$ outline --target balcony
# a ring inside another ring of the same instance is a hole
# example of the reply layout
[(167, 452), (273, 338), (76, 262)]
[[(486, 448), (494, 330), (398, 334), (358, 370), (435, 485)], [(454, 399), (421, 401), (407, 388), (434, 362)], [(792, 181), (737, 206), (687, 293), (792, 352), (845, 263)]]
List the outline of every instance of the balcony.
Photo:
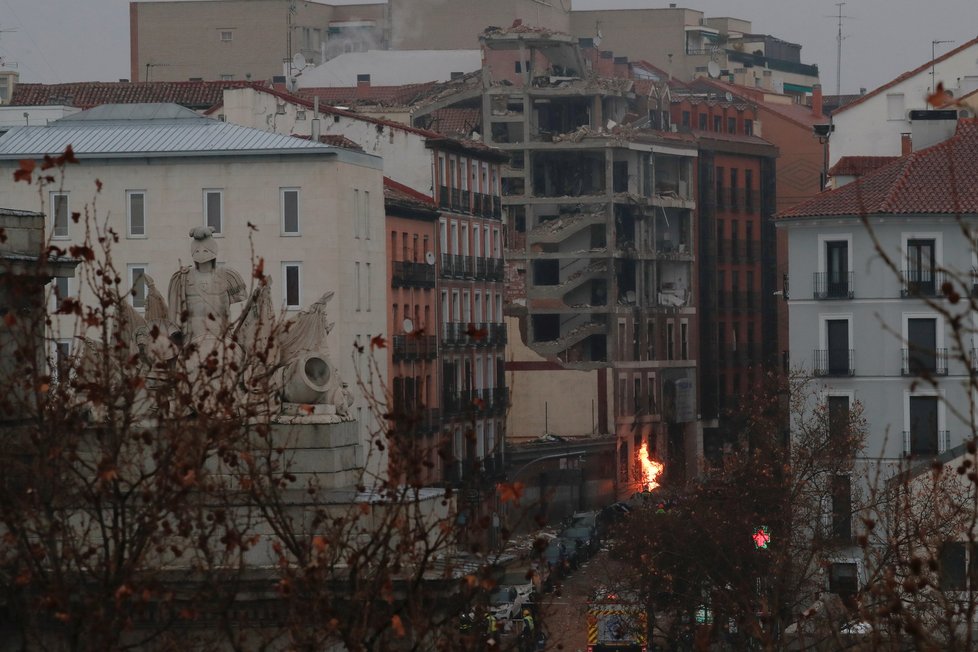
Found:
[(488, 331), (489, 333), (489, 346), (503, 346), (508, 343), (507, 328), (505, 323), (490, 323)]
[(839, 349), (832, 348), (828, 349), (820, 349), (814, 350), (813, 355), (814, 362), (813, 373), (816, 376), (830, 376), (841, 377), (854, 375), (854, 368), (853, 364), (854, 356), (854, 350), (850, 349)]
[(487, 390), (490, 394), (489, 414), (493, 416), (501, 416), (505, 414), (510, 404), (509, 397), (509, 389), (504, 386), (502, 387), (497, 387)]
[(439, 202), (438, 204), (440, 208), (447, 209), (450, 207), (450, 197), (449, 188), (446, 186), (439, 186)]
[(450, 254), (442, 253), (441, 277), (446, 278), (464, 278), (466, 275), (466, 262), (464, 259), (468, 257), (455, 254)]
[(935, 431), (919, 433), (915, 433), (912, 431), (903, 431), (903, 450), (905, 455), (919, 455), (923, 456), (936, 455), (942, 453), (950, 448), (950, 431)]
[(461, 212), (465, 212), (467, 213), (471, 212), (471, 194), (469, 190), (463, 189), (460, 192), (460, 203), (459, 208)]
[(434, 360), (437, 356), (437, 338), (433, 335), (426, 336), (422, 335), (410, 334), (406, 335), (395, 335), (392, 339), (392, 354), (394, 362), (428, 360)]
[(392, 282), (391, 281), (392, 288), (412, 287), (417, 288), (435, 288), (436, 275), (434, 266), (424, 263), (420, 263), (404, 261), (394, 261), (393, 265)]
[(813, 275), (813, 298), (817, 300), (838, 299), (852, 299), (854, 295), (853, 288), (853, 272), (843, 273), (833, 273), (815, 272)]
[(439, 432), (441, 428), (441, 411), (437, 408), (426, 408), (408, 403), (404, 401), (395, 401), (392, 406), (391, 415), (391, 427), (399, 433), (432, 434)]
[(902, 376), (943, 376), (948, 375), (947, 348), (930, 350), (918, 348), (901, 349), (902, 357)]
[(443, 327), (442, 336), (442, 344), (447, 347), (453, 347), (462, 345), (466, 342), (465, 325), (459, 322), (444, 322), (442, 326)]
[(916, 297), (932, 298), (942, 295), (942, 287), (945, 281), (945, 273), (939, 270), (918, 269), (902, 270), (903, 285), (901, 289), (901, 298)]

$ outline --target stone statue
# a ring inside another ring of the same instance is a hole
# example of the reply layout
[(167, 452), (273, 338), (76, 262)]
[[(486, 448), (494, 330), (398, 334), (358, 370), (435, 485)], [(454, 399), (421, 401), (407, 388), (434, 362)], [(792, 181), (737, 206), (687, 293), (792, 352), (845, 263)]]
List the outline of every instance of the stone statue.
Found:
[[(226, 400), (228, 388), (244, 402), (254, 406), (255, 399), (288, 420), (350, 420), (353, 398), (330, 359), (327, 337), (334, 324), (328, 321), (326, 307), (334, 292), (329, 292), (290, 321), (281, 322), (272, 306), (269, 278), (261, 277), (249, 295), (242, 277), (236, 270), (216, 266), (217, 244), (210, 227), (196, 227), (190, 231), (193, 266), (183, 267), (171, 276), (166, 301), (151, 278), (144, 274), (134, 290), (145, 291), (146, 307), (142, 314), (123, 300), (112, 324), (117, 336), (146, 367), (147, 391), (153, 391), (173, 378), (167, 371), (183, 355), (189, 382), (200, 388), (203, 402), (194, 409), (221, 410), (216, 401)], [(103, 353), (102, 344), (88, 339), (83, 349), (83, 365), (95, 367)], [(231, 305), (246, 301), (237, 319), (231, 320)], [(204, 391), (210, 386), (222, 385), (221, 391)]]
[(184, 343), (198, 342), (208, 336), (219, 339), (224, 337), (228, 331), (231, 304), (243, 301), (246, 296), (246, 288), (240, 273), (227, 267), (217, 268), (216, 263), (218, 247), (211, 227), (195, 227), (189, 232), (193, 240), (191, 250), (194, 266), (182, 268), (171, 277), (168, 291), (169, 321), (181, 325)]

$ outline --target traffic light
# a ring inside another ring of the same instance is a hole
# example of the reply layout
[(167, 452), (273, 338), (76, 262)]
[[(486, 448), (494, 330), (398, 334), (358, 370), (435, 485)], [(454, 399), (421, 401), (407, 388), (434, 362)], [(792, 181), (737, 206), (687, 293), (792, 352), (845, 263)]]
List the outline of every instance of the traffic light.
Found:
[(767, 549), (771, 540), (771, 535), (768, 526), (764, 525), (755, 528), (751, 536), (755, 547), (755, 549)]

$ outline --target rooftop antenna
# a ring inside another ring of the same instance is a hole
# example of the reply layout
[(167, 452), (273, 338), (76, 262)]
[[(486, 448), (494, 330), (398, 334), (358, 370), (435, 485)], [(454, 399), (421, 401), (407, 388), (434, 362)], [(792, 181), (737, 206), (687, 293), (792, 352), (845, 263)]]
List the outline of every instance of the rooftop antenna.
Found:
[(836, 93), (837, 99), (841, 94), (841, 65), (842, 49), (843, 35), (842, 33), (843, 19), (851, 17), (843, 15), (842, 10), (843, 6), (847, 3), (843, 2), (837, 2), (838, 12), (837, 16), (833, 16), (838, 19), (837, 42), (837, 62)]
[(932, 40), (932, 62), (930, 74), (932, 78), (931, 82), (931, 95), (935, 92), (936, 87), (935, 66), (936, 45), (953, 43), (956, 41), (950, 40)]

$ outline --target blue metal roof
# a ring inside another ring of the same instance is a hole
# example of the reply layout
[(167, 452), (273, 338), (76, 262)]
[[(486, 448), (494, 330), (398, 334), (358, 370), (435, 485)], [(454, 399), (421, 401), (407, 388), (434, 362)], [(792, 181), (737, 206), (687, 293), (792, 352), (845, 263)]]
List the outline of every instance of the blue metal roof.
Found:
[(28, 158), (61, 153), (70, 143), (77, 158), (96, 158), (138, 156), (214, 155), (301, 154), (335, 155), (339, 149), (312, 141), (241, 126), (198, 115), (177, 105), (157, 104), (131, 105), (104, 105), (43, 126), (14, 127), (0, 137), (0, 159)]

